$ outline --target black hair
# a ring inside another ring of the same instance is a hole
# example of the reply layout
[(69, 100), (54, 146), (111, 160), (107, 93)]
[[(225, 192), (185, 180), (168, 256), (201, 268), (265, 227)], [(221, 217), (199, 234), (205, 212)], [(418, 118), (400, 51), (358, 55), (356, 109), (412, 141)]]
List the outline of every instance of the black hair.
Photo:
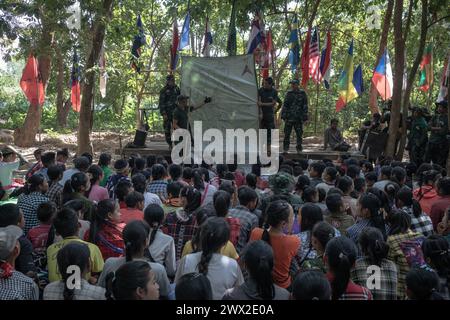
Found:
[(152, 167), (151, 171), (152, 173), (152, 179), (155, 180), (160, 180), (166, 177), (167, 173), (166, 168), (161, 164), (154, 164)]
[(361, 209), (367, 209), (370, 214), (369, 220), (371, 226), (377, 228), (382, 234), (384, 239), (386, 236), (386, 230), (383, 215), (381, 210), (381, 204), (377, 196), (371, 193), (366, 193), (361, 195), (358, 201), (360, 205)]
[(303, 174), (303, 170), (301, 166), (297, 165), (294, 165), (293, 170), (293, 175), (295, 176), (299, 176)]
[(317, 205), (311, 204), (306, 204), (301, 207), (301, 230), (302, 232), (307, 231), (311, 231), (316, 223), (322, 221), (323, 221), (323, 214), (321, 209)]
[(78, 242), (70, 242), (62, 247), (57, 254), (57, 261), (58, 269), (61, 275), (64, 286), (63, 296), (64, 300), (73, 300), (75, 295), (74, 289), (68, 287), (69, 279), (73, 274), (68, 268), (72, 266), (77, 266), (80, 270), (82, 274), (87, 271), (88, 271), (90, 258), (90, 252), (89, 247), (85, 244)]
[(108, 214), (113, 213), (115, 210), (117, 204), (115, 200), (111, 199), (106, 199), (98, 202), (93, 219), (93, 220), (90, 226), (89, 237), (90, 242), (97, 243), (97, 237), (98, 233), (102, 228), (108, 219)]
[(391, 177), (392, 171), (392, 167), (388, 165), (383, 165), (380, 170), (380, 174), (384, 176), (388, 179), (392, 178)]
[(313, 199), (315, 195), (318, 195), (318, 191), (315, 187), (311, 187), (307, 186), (303, 191), (302, 196), (302, 200), (305, 202), (313, 202)]
[(47, 174), (50, 180), (53, 181), (54, 181), (60, 178), (62, 175), (64, 171), (64, 168), (60, 165), (52, 165), (48, 167)]
[(365, 174), (365, 179), (369, 181), (377, 182), (378, 178), (375, 172), (373, 171), (369, 172)]
[(133, 256), (140, 254), (145, 250), (146, 244), (149, 234), (150, 230), (148, 225), (146, 222), (139, 220), (132, 220), (124, 227), (122, 235), (124, 243), (126, 261), (132, 261)]
[(145, 290), (150, 279), (149, 274), (151, 268), (148, 262), (142, 261), (129, 261), (121, 266), (113, 273), (108, 274), (106, 278), (106, 296), (108, 300), (136, 300), (136, 289), (141, 288)]
[(40, 174), (35, 174), (33, 175), (27, 179), (27, 182), (25, 186), (25, 190), (24, 191), (26, 195), (31, 194), (29, 193), (37, 192), (39, 188), (43, 183), (44, 185), (45, 180), (44, 176)]
[(39, 204), (36, 211), (38, 220), (41, 222), (46, 223), (50, 222), (50, 220), (54, 217), (55, 217), (57, 210), (56, 206), (53, 202), (49, 201), (48, 202), (44, 202)]
[(236, 189), (232, 181), (225, 180), (220, 184), (219, 189), (220, 190), (225, 191), (229, 193), (231, 197), (236, 191)]
[(446, 196), (450, 195), (450, 177), (444, 177), (440, 179), (439, 178), (437, 185), (437, 189), (438, 189), (441, 196)]
[(417, 165), (415, 163), (411, 162), (409, 163), (407, 163), (405, 167), (406, 172), (408, 177), (413, 177), (414, 173), (415, 174), (417, 170)]
[(362, 167), (366, 167), (367, 169), (367, 173), (375, 171), (374, 170), (374, 168), (372, 163), (368, 161), (364, 161), (361, 165)]
[(270, 245), (261, 240), (255, 241), (248, 244), (244, 252), (243, 259), (246, 269), (249, 273), (250, 278), (253, 279), (257, 286), (257, 294), (264, 300), (272, 300), (275, 296), (275, 288), (273, 283), (272, 272), (274, 265), (274, 260), (273, 251)]
[(352, 179), (354, 179), (359, 176), (361, 169), (358, 165), (349, 165), (347, 168), (346, 175)]
[(200, 207), (196, 212), (196, 220), (198, 227), (194, 232), (191, 241), (193, 252), (197, 252), (201, 251), (201, 240), (200, 236), (201, 226), (205, 223), (208, 218), (208, 211), (207, 207)]
[(149, 204), (146, 208), (144, 212), (144, 219), (147, 223), (152, 229), (150, 236), (149, 244), (149, 248), (151, 246), (155, 239), (156, 235), (162, 224), (164, 219), (164, 211), (160, 205), (156, 204)]
[(304, 191), (304, 189), (310, 185), (310, 180), (307, 176), (303, 175), (302, 175), (298, 177), (297, 182), (294, 190), (301, 191), (299, 190)]
[(213, 202), (217, 217), (225, 217), (228, 213), (229, 207), (230, 209), (231, 198), (230, 194), (228, 192), (221, 190), (219, 190), (213, 194)]
[(181, 177), (182, 173), (182, 168), (180, 165), (172, 163), (172, 164), (169, 165), (168, 170), (170, 176), (173, 181), (175, 181), (179, 179)]
[(88, 159), (89, 163), (89, 165), (91, 165), (93, 161), (93, 157), (91, 153), (87, 152), (85, 152), (81, 154), (81, 157), (84, 157)]
[(98, 164), (100, 166), (106, 166), (110, 165), (111, 161), (112, 158), (110, 154), (106, 153), (102, 153), (101, 155), (100, 153)]
[(354, 179), (354, 190), (359, 193), (363, 192), (364, 191), (365, 183), (365, 179), (361, 177), (356, 177), (358, 178)]
[(130, 192), (130, 190), (132, 187), (133, 186), (131, 182), (127, 180), (122, 180), (118, 182), (114, 190), (115, 195), (118, 200), (122, 202), (122, 201), (126, 201), (125, 200), (126, 195)]
[(257, 175), (255, 176), (260, 177), (261, 173), (261, 166), (258, 162), (257, 164), (253, 164), (251, 168), (251, 173)]
[(318, 195), (318, 202), (320, 203), (324, 201), (326, 197), (327, 193), (324, 188), (319, 188), (317, 189)]
[(91, 161), (85, 156), (81, 156), (79, 157), (74, 159), (73, 163), (74, 163), (75, 168), (83, 172), (85, 172), (89, 167), (91, 163)]
[(269, 231), (268, 228), (271, 227), (277, 227), (283, 222), (287, 222), (289, 218), (291, 207), (288, 201), (282, 200), (271, 201), (266, 210), (266, 225), (262, 234), (261, 239), (265, 241), (269, 244), (271, 244)]
[(47, 168), (55, 163), (56, 156), (55, 152), (45, 152), (41, 157), (41, 161), (43, 166)]
[(324, 171), (326, 175), (330, 176), (331, 180), (332, 181), (336, 180), (337, 176), (338, 178), (338, 173), (337, 169), (333, 166), (328, 166), (330, 167), (326, 167)]
[(343, 201), (342, 196), (341, 196), (337, 194), (328, 194), (326, 198), (326, 205), (328, 209), (331, 213), (339, 213), (343, 205)]
[(284, 164), (280, 166), (279, 171), (279, 172), (283, 172), (287, 173), (291, 175), (293, 175), (293, 170), (292, 166), (286, 165)]
[(325, 254), (327, 257), (328, 263), (330, 270), (334, 276), (334, 280), (331, 282), (332, 294), (332, 300), (338, 300), (346, 290), (347, 287), (350, 280), (350, 271), (357, 257), (357, 248), (353, 241), (346, 237), (341, 236), (331, 239), (328, 243), (325, 249)]
[(199, 301), (208, 300), (212, 300), (212, 289), (211, 284), (208, 278), (203, 274), (194, 272), (183, 275), (178, 281), (175, 288), (175, 294), (176, 300), (192, 300)]
[(412, 209), (413, 214), (417, 219), (422, 213), (422, 209), (420, 203), (413, 197), (413, 193), (411, 189), (405, 186), (401, 188), (400, 188), (398, 192), (396, 193), (395, 198), (396, 201), (401, 201), (403, 205), (404, 206), (413, 208)]
[(6, 227), (10, 225), (14, 225), (17, 226), (21, 219), (21, 214), (20, 209), (18, 205), (13, 203), (8, 203), (0, 206), (0, 227)]
[(195, 188), (201, 191), (205, 189), (203, 177), (202, 178), (203, 173), (200, 167), (195, 169), (191, 170), (191, 179), (193, 179), (193, 184)]
[(186, 166), (183, 168), (182, 177), (184, 180), (188, 180), (192, 179), (192, 168), (187, 166)]
[(92, 176), (90, 180), (91, 184), (90, 190), (87, 192), (87, 196), (89, 196), (92, 190), (92, 188), (99, 180), (100, 182), (100, 177), (104, 175), (102, 168), (98, 165), (93, 164), (93, 165), (90, 166), (87, 172)]
[(345, 194), (349, 194), (352, 190), (352, 186), (354, 186), (353, 181), (349, 176), (345, 176), (341, 177), (337, 180), (336, 187), (340, 189)]
[[(134, 190), (143, 194), (145, 193), (146, 189), (147, 180), (144, 174), (141, 173), (137, 173), (133, 175), (131, 179)], [(125, 195), (124, 200), (126, 196), (127, 195)]]
[(220, 179), (224, 179), (227, 172), (229, 172), (227, 164), (217, 164), (216, 167), (217, 174)]
[(345, 159), (344, 162), (347, 167), (354, 165), (359, 166), (359, 161), (355, 158), (352, 157)]
[(330, 125), (334, 123), (338, 124), (339, 123), (338, 119), (334, 118), (333, 117), (330, 121)]
[(250, 188), (255, 189), (257, 186), (257, 176), (255, 174), (251, 173), (250, 173), (246, 175), (246, 183)]
[(186, 186), (181, 189), (180, 193), (180, 197), (184, 197), (187, 199), (187, 203), (185, 207), (184, 206), (184, 211), (189, 214), (192, 213), (200, 207), (201, 203), (201, 192), (194, 188), (189, 186)]
[(167, 185), (167, 194), (172, 196), (173, 197), (178, 198), (180, 194), (180, 192), (183, 187), (183, 185), (179, 182), (172, 182)]
[(57, 234), (64, 238), (77, 235), (79, 228), (78, 215), (73, 209), (69, 208), (62, 208), (57, 214), (53, 222), (54, 227)]
[(335, 188), (337, 187), (333, 187), (329, 189), (326, 195), (327, 197), (334, 194), (334, 195), (338, 195), (342, 197), (344, 196), (344, 194), (341, 189)]
[(233, 181), (235, 180), (235, 176), (233, 172), (229, 171), (230, 172), (226, 172), (224, 178), (224, 180), (228, 180)]
[(141, 157), (137, 158), (136, 158), (134, 162), (134, 166), (133, 170), (137, 173), (144, 170), (146, 165), (146, 160), (143, 158), (139, 158)]
[(319, 178), (322, 176), (324, 169), (325, 171), (326, 166), (322, 161), (318, 161), (311, 164), (310, 166), (317, 174)]
[(391, 176), (391, 180), (395, 182), (399, 185), (402, 185), (404, 182), (407, 175), (405, 169), (399, 166), (392, 168)]
[(306, 171), (308, 169), (309, 165), (309, 163), (307, 159), (299, 159), (298, 162), (301, 167), (302, 167), (303, 171)]
[(389, 221), (390, 221), (390, 228), (389, 235), (393, 235), (405, 233), (407, 232), (411, 225), (411, 219), (412, 221), (410, 214), (402, 210), (396, 210), (391, 213)]
[(377, 265), (381, 267), (382, 260), (386, 258), (388, 254), (389, 250), (389, 245), (385, 242), (385, 238), (379, 229), (372, 227), (367, 227), (360, 233), (358, 241), (362, 252), (366, 257), (371, 265)]
[(152, 155), (148, 155), (150, 156), (147, 156), (147, 168), (152, 168), (153, 166), (156, 162), (156, 156)]
[(425, 258), (430, 260), (430, 264), (440, 277), (447, 279), (447, 286), (450, 290), (450, 246), (448, 242), (445, 237), (438, 235), (429, 235), (423, 242), (421, 247)]
[(135, 191), (131, 191), (125, 198), (125, 202), (128, 208), (135, 208), (139, 202), (144, 202), (144, 197), (142, 193)]
[(209, 274), (208, 273), (208, 265), (211, 259), (213, 254), (219, 251), (228, 241), (230, 237), (230, 228), (228, 224), (225, 219), (217, 217), (211, 217), (202, 225), (200, 233), (202, 253), (198, 267), (199, 272), (205, 275)]
[(324, 273), (314, 270), (302, 272), (297, 275), (292, 285), (292, 295), (295, 300), (331, 300), (331, 287), (329, 282)]
[(71, 178), (67, 180), (64, 186), (62, 194), (63, 194), (63, 203), (64, 203), (69, 200), (70, 200), (70, 195), (73, 193), (78, 193), (80, 192), (82, 187), (86, 187), (88, 183), (88, 176), (83, 172), (80, 172), (73, 174)]
[(258, 199), (258, 195), (255, 190), (250, 187), (244, 185), (244, 186), (239, 187), (238, 192), (238, 199), (240, 204), (244, 206), (247, 206), (249, 203)]
[(57, 156), (61, 155), (67, 157), (69, 157), (69, 152), (68, 148), (63, 148), (59, 150), (56, 153)]
[(315, 224), (312, 229), (312, 236), (314, 236), (318, 241), (324, 249), (329, 241), (333, 238), (335, 237), (335, 229), (328, 223), (324, 221), (320, 221)]
[(444, 300), (444, 298), (438, 293), (439, 279), (436, 273), (433, 271), (422, 268), (412, 268), (407, 274), (405, 280), (407, 289), (412, 296), (408, 297), (412, 300)]

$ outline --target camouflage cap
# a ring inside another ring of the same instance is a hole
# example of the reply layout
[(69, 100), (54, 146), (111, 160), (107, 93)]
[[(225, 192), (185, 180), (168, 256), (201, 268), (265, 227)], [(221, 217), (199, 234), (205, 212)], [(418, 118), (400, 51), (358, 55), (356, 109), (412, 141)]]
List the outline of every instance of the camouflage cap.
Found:
[(295, 183), (294, 178), (293, 176), (287, 173), (283, 172), (280, 172), (276, 174), (269, 177), (269, 184), (271, 189), (276, 193), (288, 192), (292, 191), (293, 188)]

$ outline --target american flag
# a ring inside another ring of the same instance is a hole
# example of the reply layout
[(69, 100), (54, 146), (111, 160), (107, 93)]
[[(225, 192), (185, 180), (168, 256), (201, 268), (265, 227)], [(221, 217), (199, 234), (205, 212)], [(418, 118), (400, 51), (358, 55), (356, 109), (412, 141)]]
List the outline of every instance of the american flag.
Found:
[(311, 41), (309, 49), (309, 75), (312, 80), (316, 83), (320, 83), (320, 76), (319, 67), (320, 63), (319, 42), (317, 28), (315, 28), (313, 34), (311, 38)]

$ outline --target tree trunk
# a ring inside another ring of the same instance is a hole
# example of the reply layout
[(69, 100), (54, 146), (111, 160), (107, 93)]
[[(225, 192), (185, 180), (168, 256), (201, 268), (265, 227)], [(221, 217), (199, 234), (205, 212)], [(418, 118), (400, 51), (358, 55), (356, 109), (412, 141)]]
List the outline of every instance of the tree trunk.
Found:
[[(447, 175), (449, 175), (450, 171), (450, 151), (449, 151), (447, 159), (446, 167)], [(447, 90), (447, 102), (449, 106), (450, 104), (450, 90)], [(448, 120), (450, 120), (450, 112), (446, 113), (448, 114)], [(449, 64), (450, 62), (450, 61), (448, 62)], [(449, 124), (450, 122), (450, 121), (448, 122)]]
[(396, 143), (398, 132), (402, 99), (403, 73), (404, 69), (404, 55), (405, 45), (403, 35), (402, 24), (403, 0), (395, 0), (394, 17), (395, 61), (393, 91), (391, 114), (391, 117), (389, 125), (388, 138), (385, 155), (392, 158), (395, 155)]
[[(42, 106), (36, 106), (30, 105), (23, 125), (22, 127), (18, 128), (14, 131), (14, 143), (20, 147), (32, 147), (36, 142), (36, 135), (39, 130), (42, 114)], [(42, 34), (39, 43), (38, 58), (37, 56), (39, 71), (43, 83), (44, 89), (46, 89), (48, 80), (50, 75), (51, 63), (51, 46), (53, 38), (50, 25), (42, 18)]]
[(69, 111), (70, 105), (70, 99), (65, 99), (64, 96), (65, 81), (64, 72), (65, 71), (64, 66), (64, 62), (60, 47), (55, 45), (56, 58), (57, 70), (58, 70), (57, 77), (57, 97), (56, 102), (57, 120), (57, 124), (58, 128), (65, 128), (67, 125), (67, 119)]
[[(92, 120), (92, 105), (94, 94), (94, 83), (96, 79), (94, 70), (86, 73), (85, 80), (85, 84), (82, 89), (82, 96), (80, 113), (79, 118), (78, 143), (78, 154), (85, 152), (93, 152), (93, 148), (90, 139), (90, 128)], [(92, 44), (89, 54), (86, 61), (85, 70), (91, 70), (99, 60), (101, 49), (105, 34), (106, 23), (108, 22), (112, 14), (113, 0), (103, 0), (102, 8), (95, 20), (93, 33)]]
[[(388, 0), (386, 11), (384, 18), (381, 36), (380, 41), (379, 50), (377, 54), (376, 63), (375, 65), (378, 65), (380, 59), (387, 45), (387, 41), (389, 32), (394, 4), (394, 0)], [(377, 98), (378, 94), (376, 88), (372, 85), (369, 92), (369, 107), (372, 114), (381, 112), (378, 107)]]
[(403, 116), (402, 119), (402, 123), (401, 138), (399, 148), (395, 159), (403, 159), (404, 149), (406, 145), (406, 120), (408, 112), (408, 108), (410, 103), (410, 98), (414, 83), (417, 71), (421, 61), (426, 43), (426, 38), (428, 29), (427, 25), (428, 9), (428, 0), (422, 0), (421, 26), (421, 30), (417, 53), (414, 61), (410, 71), (408, 75), (407, 84), (405, 90), (403, 94), (402, 111)]

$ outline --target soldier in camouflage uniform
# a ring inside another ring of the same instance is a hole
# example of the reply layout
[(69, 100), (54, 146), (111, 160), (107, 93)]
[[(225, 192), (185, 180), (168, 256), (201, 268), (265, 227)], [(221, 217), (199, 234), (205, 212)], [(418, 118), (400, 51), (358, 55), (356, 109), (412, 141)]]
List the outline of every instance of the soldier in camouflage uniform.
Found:
[(409, 155), (412, 162), (419, 166), (423, 163), (427, 144), (428, 140), (428, 126), (424, 116), (426, 109), (424, 110), (421, 108), (416, 107), (412, 108), (413, 115), (410, 131), (408, 137), (408, 141), (407, 150), (409, 150)]
[(281, 114), (281, 118), (285, 121), (284, 134), (284, 139), (283, 148), (284, 152), (288, 151), (290, 143), (290, 136), (293, 127), (295, 131), (297, 138), (297, 152), (302, 151), (302, 145), (303, 123), (308, 120), (308, 99), (305, 91), (299, 88), (299, 80), (293, 80), (289, 83), (292, 85), (292, 90), (287, 92)]
[(448, 124), (447, 105), (447, 100), (435, 104), (437, 105), (437, 113), (434, 115), (429, 124), (429, 129), (431, 132), (428, 143), (425, 162), (433, 161), (433, 163), (438, 164), (445, 167), (448, 153), (449, 151), (449, 144), (447, 139), (447, 135), (449, 130)]
[(172, 116), (174, 111), (177, 107), (177, 98), (180, 94), (180, 90), (175, 83), (175, 79), (173, 75), (170, 75), (166, 77), (167, 81), (166, 86), (160, 91), (159, 106), (160, 112), (163, 118), (163, 123), (165, 134), (165, 139), (171, 149), (172, 147), (171, 135), (172, 121), (173, 117)]

